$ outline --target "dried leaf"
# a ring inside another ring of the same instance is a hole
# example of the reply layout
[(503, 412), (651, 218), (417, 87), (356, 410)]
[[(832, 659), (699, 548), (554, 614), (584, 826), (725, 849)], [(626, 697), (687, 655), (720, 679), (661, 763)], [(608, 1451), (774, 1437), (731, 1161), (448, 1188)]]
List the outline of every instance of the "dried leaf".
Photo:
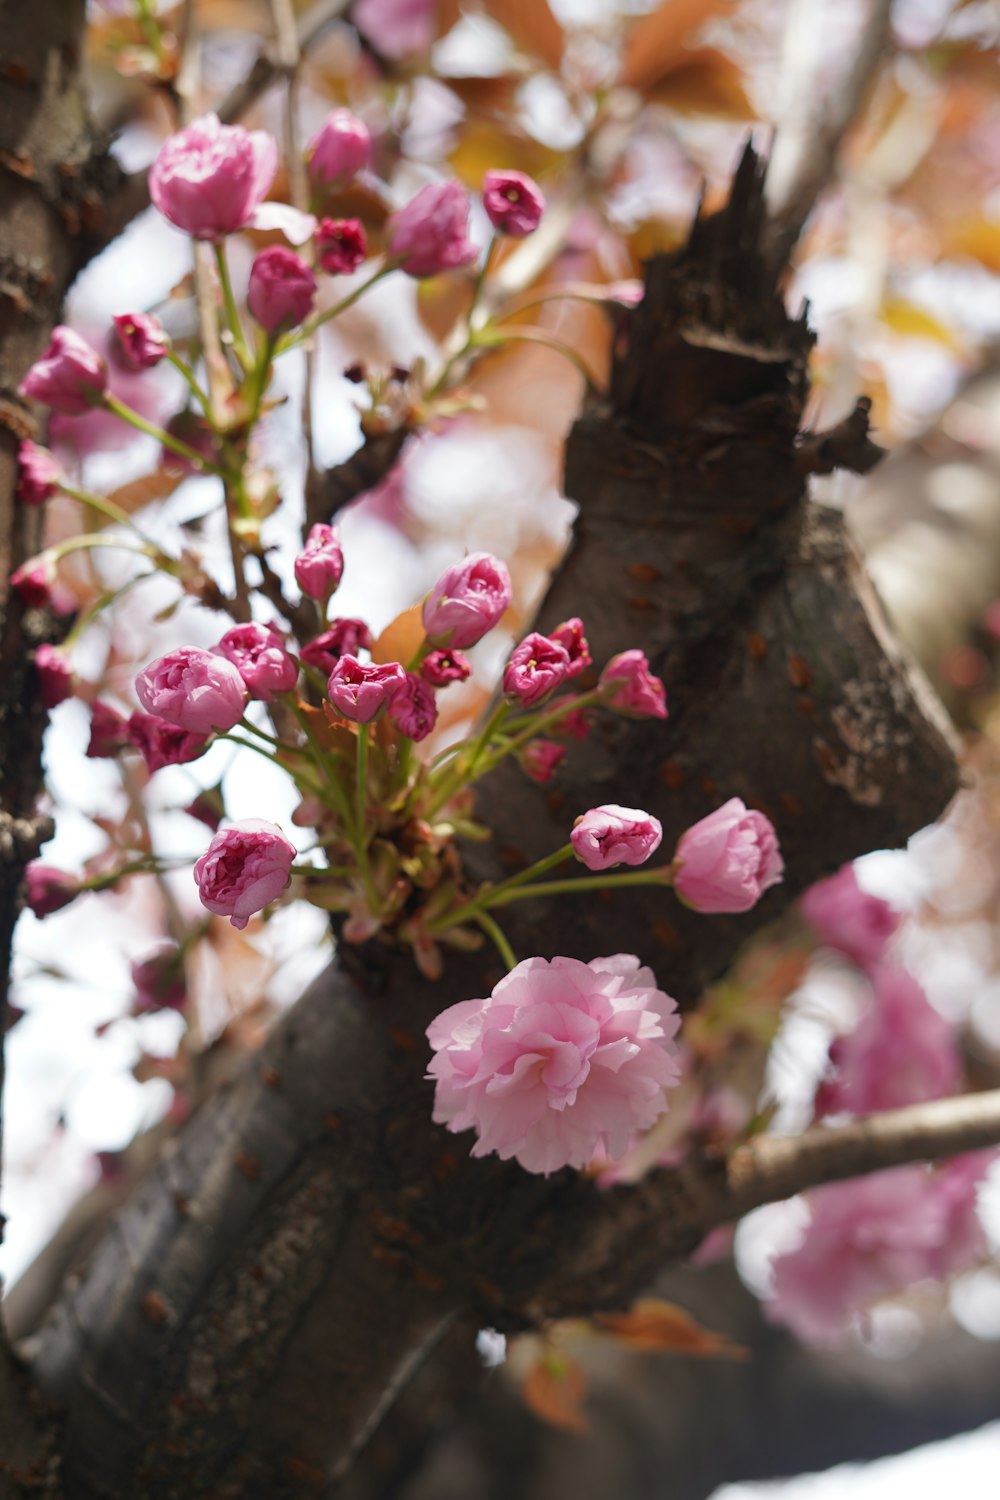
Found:
[(479, 190), (486, 171), (495, 168), (521, 171), (539, 179), (552, 172), (561, 160), (560, 154), (510, 125), (502, 125), (486, 119), (467, 121), (449, 155), (449, 161), (457, 177), (468, 187)]
[(471, 304), (472, 294), (471, 284), (468, 280), (452, 275), (441, 275), (419, 279), (417, 283), (417, 308), (422, 324), (437, 342), (442, 343), (460, 318), (467, 316)]
[(379, 636), (372, 647), (372, 660), (376, 663), (400, 662), (405, 665), (414, 657), (425, 637), (422, 619), (422, 604), (415, 604), (396, 617)]
[(629, 33), (625, 48), (619, 83), (643, 91), (650, 89), (670, 73), (685, 65), (688, 59), (688, 44), (695, 34), (708, 20), (731, 7), (733, 0), (663, 0), (659, 8), (638, 20)]
[(522, 1398), (535, 1415), (550, 1425), (567, 1431), (584, 1432), (587, 1428), (587, 1421), (581, 1405), (587, 1389), (586, 1376), (579, 1362), (567, 1356), (545, 1353), (530, 1367), (521, 1385)]
[(174, 492), (187, 476), (181, 471), (160, 469), (124, 484), (109, 494), (108, 498), (131, 516), (151, 503), (166, 498)]
[(747, 1358), (747, 1351), (729, 1341), (723, 1336), (703, 1327), (684, 1310), (671, 1303), (657, 1299), (639, 1299), (629, 1311), (621, 1314), (597, 1314), (592, 1320), (595, 1326), (629, 1347), (640, 1350), (720, 1356), (738, 1359)]
[(549, 5), (548, 0), (484, 0), (484, 8), (506, 31), (520, 49), (543, 60), (552, 70), (558, 70), (561, 64), (564, 46), (564, 34)]
[(737, 121), (754, 120), (758, 114), (745, 92), (745, 73), (732, 58), (715, 48), (703, 48), (690, 53), (649, 91), (648, 98), (679, 113)]

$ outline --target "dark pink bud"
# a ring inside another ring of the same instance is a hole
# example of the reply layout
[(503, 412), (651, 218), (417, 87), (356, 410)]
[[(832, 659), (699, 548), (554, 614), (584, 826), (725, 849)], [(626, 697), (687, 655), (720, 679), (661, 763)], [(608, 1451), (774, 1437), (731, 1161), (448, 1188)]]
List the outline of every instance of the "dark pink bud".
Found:
[(300, 654), (302, 661), (321, 670), (328, 676), (340, 658), (346, 655), (357, 656), (361, 650), (371, 651), (373, 639), (369, 626), (359, 619), (343, 617), (334, 619), (326, 630), (302, 647)]
[(478, 250), (468, 239), (469, 197), (456, 181), (439, 184), (428, 184), (389, 221), (388, 253), (391, 259), (399, 261), (403, 270), (414, 277), (431, 276), (466, 265), (478, 258)]
[(127, 364), (134, 370), (143, 370), (155, 367), (165, 356), (169, 348), (169, 339), (160, 322), (154, 317), (140, 313), (114, 315), (113, 320), (122, 354)]
[(132, 1008), (134, 1014), (149, 1013), (166, 1009), (181, 1010), (187, 998), (183, 958), (180, 948), (174, 942), (162, 945), (144, 958), (131, 963), (131, 976), (136, 991)]
[(528, 175), (512, 170), (490, 170), (485, 175), (483, 183), (483, 206), (490, 221), (498, 232), (511, 237), (524, 237), (534, 232), (537, 228), (545, 208), (545, 199), (538, 186)]
[[(169, 419), (165, 431), (191, 448), (209, 463), (217, 463), (218, 451), (214, 434), (207, 420), (194, 410), (183, 410)], [(191, 460), (164, 446), (161, 451), (161, 461), (166, 468), (188, 474), (194, 474), (200, 472)]]
[(452, 682), (466, 680), (471, 672), (471, 664), (460, 650), (436, 650), (429, 653), (422, 663), (420, 669), (421, 674), (425, 681), (434, 687), (443, 687)]
[(593, 663), (588, 643), (584, 634), (583, 621), (577, 617), (572, 617), (559, 625), (549, 633), (551, 639), (562, 645), (567, 651), (570, 663), (567, 673), (567, 680), (575, 678)]
[(190, 733), (177, 725), (155, 716), (136, 711), (130, 717), (127, 724), (128, 742), (142, 753), (150, 775), (165, 766), (186, 763), (200, 757), (207, 748), (204, 735)]
[(56, 567), (49, 554), (42, 554), (23, 564), (11, 574), (11, 584), (25, 605), (31, 608), (44, 608), (54, 604), (53, 591), (56, 585)]
[(304, 549), (295, 560), (294, 573), (297, 583), (304, 594), (325, 604), (339, 585), (343, 572), (343, 554), (336, 528), (322, 523), (317, 523), (311, 528)]
[(263, 250), (254, 261), (250, 274), (247, 301), (248, 310), (260, 326), (270, 334), (296, 327), (303, 322), (311, 310), (316, 291), (316, 279), (311, 269), (299, 255), (286, 247), (275, 245)]
[(22, 504), (39, 505), (56, 493), (63, 478), (62, 469), (50, 451), (28, 440), (24, 440), (19, 444), (18, 455), (19, 473), (18, 477), (17, 498)]
[(372, 148), (371, 135), (365, 123), (346, 108), (334, 108), (327, 116), (323, 124), (309, 144), (306, 155), (310, 174), (317, 181), (328, 184), (344, 184), (369, 165)]
[(351, 655), (344, 655), (337, 662), (329, 678), (328, 691), (331, 704), (342, 716), (354, 722), (366, 724), (372, 721), (382, 713), (405, 683), (406, 673), (400, 663), (374, 664), (363, 664)]
[(647, 658), (640, 650), (632, 649), (616, 656), (606, 665), (599, 681), (603, 701), (618, 712), (630, 717), (650, 717), (666, 719), (667, 713), (664, 685), (650, 670)]
[(430, 685), (412, 673), (405, 673), (403, 686), (398, 689), (391, 699), (389, 707), (389, 717), (401, 732), (415, 742), (421, 741), (431, 733), (437, 721), (437, 709), (433, 690)]
[(215, 115), (206, 115), (166, 140), (151, 167), (149, 178), (150, 194), (155, 207), (173, 224), (196, 239), (217, 240), (247, 225), (272, 184), (277, 165), (277, 147), (272, 137), (262, 131), (248, 132), (241, 126), (223, 126)]
[(662, 840), (662, 827), (658, 819), (641, 810), (611, 804), (592, 809), (577, 820), (570, 836), (575, 855), (591, 871), (601, 871), (620, 864), (633, 866), (643, 864), (659, 846)]
[(242, 719), (247, 699), (247, 689), (239, 670), (232, 662), (211, 652), (197, 648), (183, 647), (167, 653), (150, 664), (136, 677), (136, 691), (142, 705), (150, 714), (179, 726), (202, 739), (214, 731), (226, 732)]
[(298, 677), (298, 666), (286, 649), (281, 636), (273, 628), (257, 623), (246, 623), (233, 628), (222, 637), (216, 650), (237, 668), (252, 698), (269, 703), (276, 694), (289, 692), (294, 688)]
[(54, 329), (49, 347), (41, 358), (29, 369), (19, 388), (20, 394), (48, 405), (52, 410), (67, 416), (79, 416), (88, 412), (101, 401), (107, 382), (107, 369), (103, 360), (87, 342), (71, 328), (60, 325)]
[(423, 623), (428, 638), (446, 648), (466, 648), (475, 644), (498, 623), (511, 602), (512, 592), (509, 573), (502, 561), (487, 553), (474, 553), (446, 571), (432, 590), (423, 607)]
[(674, 877), (674, 891), (685, 904), (702, 913), (740, 913), (750, 910), (769, 887), (781, 880), (784, 867), (774, 827), (763, 814), (747, 808), (739, 798), (734, 798), (687, 830), (679, 840), (673, 862), (679, 866)]
[(65, 654), (52, 645), (47, 643), (39, 646), (35, 653), (35, 667), (41, 701), (44, 707), (50, 710), (73, 695), (74, 689), (74, 679), (71, 665)]
[(356, 219), (334, 219), (326, 218), (321, 221), (316, 237), (316, 247), (319, 265), (327, 274), (351, 274), (361, 265), (367, 255), (367, 237), (361, 222)]
[(534, 707), (563, 683), (567, 675), (569, 658), (565, 647), (545, 636), (533, 631), (514, 649), (503, 676), (503, 694), (521, 707)]
[(202, 903), (212, 914), (228, 916), (234, 928), (245, 929), (251, 916), (273, 902), (289, 884), (295, 848), (283, 835), (277, 826), (259, 819), (248, 819), (235, 824), (214, 836), (208, 848), (194, 866), (194, 876)]
[(225, 812), (223, 800), (220, 789), (216, 787), (201, 792), (183, 811), (206, 826), (213, 832), (217, 831)]
[(26, 904), (36, 917), (42, 918), (68, 905), (80, 891), (80, 879), (58, 868), (36, 861), (29, 864), (25, 871)]
[(114, 708), (101, 700), (95, 700), (91, 707), (91, 728), (90, 739), (86, 752), (87, 758), (112, 758), (130, 742), (125, 718)]
[[(576, 709), (565, 712), (550, 728), (550, 733), (561, 739), (574, 739), (582, 741), (588, 738), (591, 728), (585, 709)], [(548, 711), (553, 711), (575, 700), (570, 694), (554, 700)]]
[(550, 782), (556, 768), (566, 755), (566, 747), (545, 739), (537, 739), (529, 742), (521, 751), (518, 757), (521, 767), (530, 778), (542, 784)]

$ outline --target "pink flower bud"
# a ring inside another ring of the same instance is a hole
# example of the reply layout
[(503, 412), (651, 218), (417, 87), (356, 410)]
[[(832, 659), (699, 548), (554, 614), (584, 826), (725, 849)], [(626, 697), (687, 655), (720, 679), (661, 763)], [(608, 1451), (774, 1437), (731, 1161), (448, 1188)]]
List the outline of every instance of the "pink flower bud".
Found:
[(620, 864), (633, 866), (643, 864), (655, 851), (662, 841), (662, 827), (659, 820), (641, 810), (610, 804), (591, 809), (576, 821), (570, 837), (574, 852), (586, 867), (593, 871), (602, 871)]
[(316, 247), (319, 266), (329, 274), (351, 274), (361, 265), (367, 255), (367, 237), (361, 221), (354, 219), (337, 219), (325, 218), (320, 223), (316, 237)]
[(115, 708), (101, 700), (95, 700), (91, 707), (91, 725), (90, 740), (85, 754), (89, 758), (112, 758), (130, 742), (125, 718)]
[(56, 493), (63, 478), (62, 469), (50, 451), (28, 440), (24, 440), (19, 444), (18, 455), (19, 473), (17, 491), (17, 498), (22, 504), (39, 505)]
[(11, 574), (10, 582), (25, 605), (30, 608), (46, 608), (54, 603), (53, 593), (57, 578), (55, 565), (50, 555), (43, 553), (23, 564)]
[(365, 123), (346, 108), (335, 108), (329, 112), (323, 124), (309, 144), (306, 154), (310, 175), (317, 181), (328, 184), (344, 184), (369, 165), (372, 149), (371, 135)]
[(157, 366), (169, 350), (169, 338), (157, 318), (141, 313), (115, 315), (113, 319), (122, 354), (127, 364), (134, 370), (145, 370)]
[(136, 991), (132, 1007), (133, 1014), (151, 1013), (165, 1009), (182, 1010), (187, 998), (183, 958), (180, 948), (175, 943), (164, 943), (144, 958), (133, 961), (131, 965), (131, 978)]
[(864, 892), (859, 888), (853, 866), (845, 865), (840, 871), (810, 888), (801, 899), (802, 914), (824, 944), (845, 954), (862, 968), (868, 968), (882, 958), (888, 943), (899, 925), (899, 914), (885, 901)]
[(246, 305), (254, 319), (269, 334), (296, 327), (303, 322), (311, 310), (316, 291), (316, 279), (311, 269), (299, 255), (285, 247), (276, 245), (263, 249), (251, 267)]
[(354, 656), (344, 654), (336, 663), (329, 679), (328, 694), (333, 707), (345, 718), (357, 723), (367, 724), (379, 716), (405, 684), (406, 674), (400, 663), (374, 664), (362, 664)]
[[(550, 728), (550, 733), (561, 739), (572, 739), (583, 741), (589, 737), (591, 730), (585, 707), (565, 712)], [(575, 700), (572, 695), (565, 695), (554, 700), (547, 711), (552, 712)], [(568, 671), (567, 678), (571, 675)]]
[(217, 240), (245, 226), (272, 184), (277, 165), (277, 147), (272, 137), (262, 131), (248, 132), (241, 126), (223, 126), (215, 115), (205, 115), (164, 142), (150, 170), (149, 183), (152, 202), (171, 223), (196, 239)]
[(71, 328), (60, 325), (53, 330), (50, 344), (44, 355), (29, 369), (19, 388), (21, 395), (48, 405), (52, 410), (67, 416), (81, 416), (100, 403), (107, 384), (107, 369), (104, 361), (90, 345)]
[(300, 654), (302, 662), (315, 667), (329, 676), (339, 659), (346, 655), (357, 657), (361, 650), (371, 651), (373, 638), (369, 627), (360, 619), (346, 617), (334, 618), (326, 630), (302, 647)]
[(274, 901), (289, 885), (295, 849), (276, 825), (257, 819), (247, 819), (215, 834), (207, 850), (194, 865), (194, 877), (202, 904), (213, 914), (229, 917), (233, 928), (246, 928), (250, 917)]
[(566, 677), (569, 664), (569, 657), (565, 647), (545, 636), (533, 631), (515, 648), (504, 671), (502, 687), (504, 695), (523, 708), (535, 706), (562, 684)]
[(774, 827), (762, 813), (748, 809), (739, 798), (732, 798), (720, 808), (695, 824), (682, 835), (674, 854), (674, 860), (679, 866), (674, 878), (675, 893), (688, 906), (705, 913), (740, 913), (750, 910), (768, 888), (781, 880), (784, 868)]
[(74, 678), (71, 665), (65, 654), (52, 645), (47, 643), (39, 646), (35, 653), (35, 668), (41, 702), (45, 708), (50, 710), (73, 695), (74, 689)]
[(583, 621), (577, 617), (572, 617), (559, 625), (548, 634), (550, 638), (563, 646), (567, 651), (570, 663), (567, 672), (567, 681), (577, 677), (593, 663), (589, 646), (583, 631)]
[(237, 668), (252, 698), (269, 703), (274, 695), (291, 691), (295, 686), (298, 676), (298, 665), (287, 651), (279, 633), (270, 627), (259, 623), (245, 623), (230, 629), (221, 639), (215, 650)]
[(423, 679), (433, 687), (443, 687), (452, 682), (466, 680), (471, 672), (471, 665), (462, 652), (455, 650), (436, 650), (429, 653), (421, 664), (420, 671)]
[[(217, 463), (219, 455), (215, 436), (206, 418), (194, 410), (186, 409), (172, 416), (166, 424), (166, 432), (192, 449), (208, 463)], [(192, 461), (164, 445), (161, 449), (161, 461), (166, 468), (183, 473), (192, 474), (200, 472)]]
[(536, 231), (545, 208), (545, 198), (532, 178), (518, 171), (494, 169), (486, 173), (483, 182), (483, 207), (491, 223), (498, 232), (511, 237), (524, 237)]
[(356, 0), (351, 12), (351, 20), (377, 53), (386, 58), (396, 59), (428, 51), (434, 38), (436, 0)]
[(433, 689), (419, 677), (407, 672), (404, 676), (404, 682), (391, 699), (389, 707), (389, 718), (402, 733), (415, 742), (425, 739), (434, 729), (437, 719), (437, 709)]
[(640, 650), (632, 649), (612, 658), (601, 673), (599, 684), (603, 700), (608, 706), (629, 717), (651, 717), (663, 719), (667, 717), (665, 690), (662, 682), (650, 670), (647, 658)]
[(128, 719), (126, 729), (128, 743), (141, 752), (150, 775), (167, 766), (187, 763), (200, 757), (207, 748), (204, 734), (190, 733), (177, 725), (156, 716), (135, 711)]
[(413, 277), (433, 276), (468, 264), (478, 258), (477, 248), (468, 239), (469, 198), (466, 192), (456, 181), (439, 184), (429, 184), (391, 218), (389, 225), (388, 254), (391, 259), (399, 261), (403, 270)]
[(433, 642), (447, 648), (466, 648), (475, 644), (497, 624), (510, 604), (512, 596), (510, 577), (505, 565), (489, 553), (474, 553), (446, 571), (432, 590), (424, 605), (422, 619), (427, 636)]
[(142, 705), (150, 713), (203, 738), (214, 731), (226, 732), (242, 719), (247, 699), (247, 689), (237, 667), (226, 658), (198, 648), (183, 647), (165, 654), (150, 664), (136, 677), (136, 691)]
[(37, 918), (42, 918), (68, 905), (80, 891), (80, 879), (58, 868), (36, 861), (28, 864), (25, 871), (25, 903)]
[(521, 767), (530, 778), (541, 784), (545, 784), (552, 780), (555, 769), (566, 755), (566, 747), (549, 740), (540, 738), (531, 741), (519, 752), (518, 759)]
[(294, 574), (299, 587), (305, 595), (325, 604), (339, 585), (343, 573), (344, 561), (338, 532), (334, 527), (317, 522), (310, 530), (305, 546), (294, 562)]
[(188, 815), (207, 826), (213, 833), (217, 831), (225, 813), (224, 803), (220, 788), (216, 786), (205, 790), (182, 810)]

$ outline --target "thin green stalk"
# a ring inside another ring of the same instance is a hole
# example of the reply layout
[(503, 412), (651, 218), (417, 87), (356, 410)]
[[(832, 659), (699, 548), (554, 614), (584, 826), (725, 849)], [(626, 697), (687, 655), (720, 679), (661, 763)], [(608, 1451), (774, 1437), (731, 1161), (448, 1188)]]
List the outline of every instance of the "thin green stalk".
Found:
[(241, 368), (246, 373), (252, 362), (238, 310), (233, 290), (224, 243), (216, 240), (214, 247), (215, 260), (222, 292), (228, 327), (232, 337), (232, 347)]
[[(228, 732), (216, 735), (216, 740), (224, 740), (257, 753), (274, 766), (275, 758), (263, 745), (259, 745), (255, 741), (242, 738)], [(307, 790), (317, 797), (322, 798), (323, 790), (319, 783), (303, 776), (301, 772), (294, 776), (297, 785)]]
[(668, 884), (661, 866), (655, 870), (624, 874), (580, 876), (571, 879), (542, 882), (530, 886), (504, 890), (497, 895), (497, 891), (488, 891), (477, 898), (477, 902), (485, 906), (506, 906), (518, 900), (604, 889)]
[(571, 346), (560, 340), (528, 330), (517, 333), (493, 333), (487, 330), (475, 336), (474, 346), (485, 349), (502, 347), (509, 343), (527, 343), (547, 348), (559, 353), (569, 361), (583, 377), (589, 391), (595, 392), (599, 391), (598, 384), (582, 357)]
[(389, 273), (398, 267), (395, 261), (387, 261), (365, 280), (332, 307), (306, 321), (301, 328), (280, 338), (275, 347), (275, 356), (304, 344), (319, 327), (335, 318), (357, 302), (363, 294)]
[(502, 930), (492, 917), (486, 911), (478, 911), (475, 915), (475, 920), (493, 941), (509, 971), (516, 967), (518, 961), (508, 940)]
[(148, 421), (137, 412), (109, 392), (105, 392), (103, 399), (104, 405), (116, 415), (140, 431), (155, 438), (163, 446), (187, 460), (200, 472), (222, 474), (223, 470), (185, 443), (156, 425)]
[(489, 757), (480, 774), (485, 774), (503, 759), (570, 714), (580, 709), (592, 706), (600, 701), (600, 689), (595, 689), (580, 695), (531, 720), (527, 726), (505, 743)]
[(379, 906), (378, 895), (374, 886), (368, 854), (367, 810), (369, 725), (358, 724), (356, 759), (356, 832), (355, 848), (359, 869), (368, 899), (372, 914), (376, 916)]
[[(316, 764), (335, 801), (348, 837), (354, 839), (354, 817), (348, 796), (331, 769), (321, 746), (313, 734), (307, 717), (291, 695), (287, 695), (285, 700), (289, 705), (303, 732)], [(319, 794), (323, 798), (322, 789)]]
[(183, 377), (195, 399), (201, 407), (207, 417), (211, 418), (211, 409), (209, 396), (202, 388), (190, 366), (178, 355), (172, 350), (167, 350), (165, 358)]
[(425, 814), (428, 818), (432, 817), (464, 783), (468, 784), (477, 778), (479, 760), (488, 745), (489, 739), (496, 731), (510, 710), (510, 706), (502, 700), (488, 717), (483, 727), (467, 751), (461, 750), (445, 768), (437, 785)]
[(59, 487), (62, 491), (80, 503), (92, 509), (113, 523), (122, 525), (135, 532), (146, 544), (157, 545), (138, 525), (130, 514), (109, 498), (76, 486), (65, 480), (60, 480)]

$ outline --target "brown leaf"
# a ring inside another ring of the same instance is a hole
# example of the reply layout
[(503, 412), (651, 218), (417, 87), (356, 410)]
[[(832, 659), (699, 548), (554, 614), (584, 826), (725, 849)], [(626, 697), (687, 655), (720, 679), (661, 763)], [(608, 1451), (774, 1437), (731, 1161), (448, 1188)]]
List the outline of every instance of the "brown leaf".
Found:
[(484, 119), (468, 120), (459, 134), (455, 145), (449, 154), (449, 162), (457, 177), (467, 186), (476, 190), (480, 189), (485, 171), (496, 168), (522, 171), (533, 177), (541, 178), (554, 170), (562, 159), (559, 153), (537, 141), (515, 127)]
[(733, 0), (663, 0), (658, 9), (639, 19), (629, 32), (619, 79), (621, 84), (643, 91), (650, 89), (662, 79), (686, 63), (689, 43), (697, 31), (710, 19), (731, 7)]
[(739, 1359), (747, 1358), (747, 1350), (729, 1342), (724, 1336), (704, 1328), (685, 1311), (673, 1304), (659, 1299), (639, 1299), (628, 1312), (617, 1314), (596, 1314), (592, 1320), (595, 1326), (631, 1348), (642, 1350), (720, 1356)]
[(171, 495), (187, 476), (181, 471), (160, 469), (129, 482), (110, 493), (108, 497), (112, 502), (131, 515), (157, 500), (161, 500)]
[(484, 0), (484, 8), (507, 32), (519, 48), (541, 59), (552, 69), (558, 70), (561, 64), (564, 45), (564, 36), (562, 28), (551, 11), (548, 0)]
[(422, 604), (415, 604), (396, 617), (377, 638), (371, 650), (372, 661), (376, 663), (400, 662), (405, 666), (415, 655), (425, 637), (422, 619)]
[(552, 1426), (568, 1431), (583, 1432), (587, 1430), (587, 1421), (581, 1405), (587, 1389), (586, 1375), (578, 1362), (567, 1356), (548, 1353), (539, 1358), (529, 1369), (521, 1385), (522, 1398), (535, 1415)]
[(688, 54), (649, 91), (648, 98), (679, 113), (737, 121), (752, 120), (758, 115), (746, 94), (744, 72), (729, 56), (715, 48), (701, 48)]

